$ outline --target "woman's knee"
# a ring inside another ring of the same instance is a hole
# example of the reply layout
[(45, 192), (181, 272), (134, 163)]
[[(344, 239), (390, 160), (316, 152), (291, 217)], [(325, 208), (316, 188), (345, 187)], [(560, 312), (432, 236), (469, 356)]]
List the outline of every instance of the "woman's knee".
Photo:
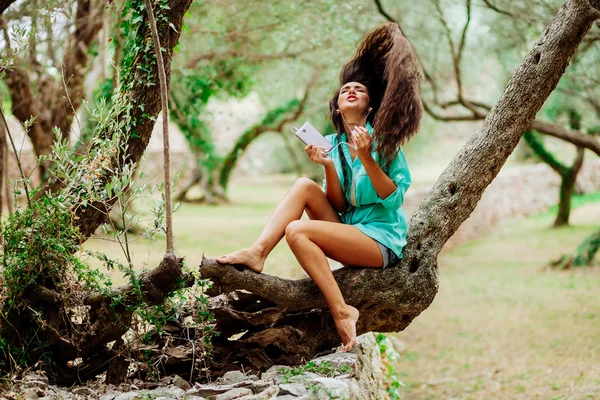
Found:
[(306, 223), (309, 221), (295, 220), (289, 223), (286, 227), (285, 231), (285, 235), (287, 242), (291, 245), (296, 243), (299, 238), (306, 235)]
[(310, 193), (315, 191), (313, 190), (317, 190), (321, 191), (321, 188), (317, 183), (310, 179), (306, 177), (301, 177), (296, 180), (294, 187), (296, 188), (303, 193)]

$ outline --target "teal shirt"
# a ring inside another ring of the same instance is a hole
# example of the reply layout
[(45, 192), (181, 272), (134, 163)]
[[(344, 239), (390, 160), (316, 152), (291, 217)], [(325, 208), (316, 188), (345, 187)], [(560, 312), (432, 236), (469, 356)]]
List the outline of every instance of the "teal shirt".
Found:
[[(352, 182), (350, 193), (345, 193), (347, 201), (353, 206), (350, 211), (341, 215), (342, 222), (356, 227), (365, 234), (388, 247), (400, 258), (402, 250), (406, 243), (407, 222), (405, 214), (401, 207), (404, 201), (405, 194), (411, 183), (411, 177), (404, 154), (401, 149), (385, 173), (394, 181), (397, 186), (396, 190), (384, 199), (378, 195), (362, 163), (358, 157), (352, 160), (348, 145), (344, 144), (337, 146), (339, 142), (336, 134), (325, 136), (336, 148), (328, 155), (333, 159), (338, 177), (343, 189), (344, 183), (341, 157), (345, 157), (351, 170)], [(379, 165), (383, 165), (378, 155), (374, 149), (372, 155)], [(341, 142), (347, 142), (346, 135), (344, 132), (341, 136)], [(367, 128), (372, 137), (373, 129), (371, 125), (367, 124)], [(323, 190), (326, 191), (325, 179), (323, 185)]]

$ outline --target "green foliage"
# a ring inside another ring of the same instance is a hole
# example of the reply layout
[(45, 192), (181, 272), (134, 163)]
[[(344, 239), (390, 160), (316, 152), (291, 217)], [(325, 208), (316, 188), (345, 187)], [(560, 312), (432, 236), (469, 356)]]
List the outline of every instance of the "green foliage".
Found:
[[(187, 324), (198, 332), (195, 336), (203, 356), (209, 353), (210, 337), (214, 334), (204, 292), (207, 283), (199, 280), (193, 289), (183, 289), (183, 282), (159, 305), (149, 306), (143, 299), (139, 276), (134, 270), (129, 247), (128, 228), (141, 223), (128, 212), (133, 202), (143, 196), (158, 198), (153, 211), (153, 220), (144, 233), (146, 237), (154, 237), (163, 230), (165, 203), (164, 185), (136, 187), (134, 179), (135, 166), (127, 156), (129, 138), (134, 137), (140, 121), (134, 119), (132, 111), (136, 106), (143, 111), (143, 106), (126, 94), (140, 78), (143, 84), (152, 85), (155, 57), (144, 21), (145, 6), (143, 1), (131, 0), (123, 4), (122, 13), (124, 17), (122, 28), (128, 38), (126, 55), (123, 61), (122, 78), (117, 90), (110, 96), (113, 83), (105, 80), (98, 89), (88, 118), (93, 128), (77, 150), (70, 147), (58, 131), (50, 154), (38, 158), (39, 164), (49, 162), (54, 166), (50, 171), (52, 181), (62, 183), (63, 188), (58, 195), (32, 192), (36, 199), (30, 206), (11, 215), (3, 226), (3, 237), (0, 300), (0, 372), (40, 362), (40, 368), (55, 368), (45, 336), (60, 340), (76, 348), (86, 339), (91, 318), (84, 300), (88, 295), (100, 294), (111, 299), (110, 308), (115, 312), (119, 309), (134, 313), (135, 324), (133, 333), (148, 339), (150, 330), (160, 336), (163, 323), (188, 316)], [(126, 266), (101, 253), (85, 252), (101, 260), (108, 270), (118, 269), (127, 276), (134, 292), (125, 299), (117, 295), (108, 276), (80, 260), (81, 244), (85, 239), (75, 227), (79, 212), (89, 206), (108, 210), (116, 200), (119, 206), (119, 217), (123, 222), (123, 229), (107, 228), (122, 247), (127, 260)], [(156, 18), (159, 23), (167, 20), (168, 0), (155, 1)], [(28, 190), (32, 185), (24, 176), (19, 182)], [(40, 301), (41, 294), (47, 297)]]
[[(352, 372), (352, 367), (345, 365), (341, 366), (337, 365), (333, 365), (329, 362), (315, 363), (314, 361), (310, 361), (305, 365), (297, 367), (287, 367), (279, 369), (278, 373), (282, 374), (282, 382), (287, 383), (291, 381), (298, 381), (305, 385), (313, 394), (318, 395), (323, 394), (332, 399), (337, 398), (324, 387), (301, 377), (304, 373), (309, 372), (321, 375), (327, 377), (333, 377)], [(300, 377), (295, 379), (294, 377)]]
[(301, 375), (307, 372), (315, 373), (327, 377), (331, 377), (352, 372), (351, 366), (343, 365), (344, 366), (333, 365), (329, 362), (315, 363), (313, 360), (304, 365), (297, 367), (289, 367), (281, 368), (278, 372), (283, 375), (283, 382), (289, 382), (292, 377)]
[(202, 117), (206, 103), (217, 89), (213, 81), (199, 74), (178, 73), (173, 76), (171, 82), (171, 99), (170, 103), (171, 117), (183, 134), (191, 150), (196, 157), (198, 163), (210, 171), (218, 168), (222, 161), (217, 152), (210, 132)]
[(400, 399), (401, 389), (405, 384), (399, 379), (398, 374), (392, 363), (398, 359), (399, 355), (390, 342), (386, 335), (380, 333), (375, 337), (380, 349), (380, 353), (382, 356), (382, 360), (386, 369), (385, 374), (388, 381), (387, 384), (387, 393), (390, 399), (395, 400)]

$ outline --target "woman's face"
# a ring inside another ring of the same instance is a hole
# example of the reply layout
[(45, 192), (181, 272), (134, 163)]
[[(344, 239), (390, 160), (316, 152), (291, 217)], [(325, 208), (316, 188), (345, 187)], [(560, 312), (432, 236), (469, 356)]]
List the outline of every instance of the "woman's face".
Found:
[(347, 114), (348, 112), (352, 112), (362, 114), (366, 113), (368, 109), (370, 101), (366, 87), (362, 84), (358, 82), (348, 82), (341, 87), (338, 98), (338, 107), (342, 113)]

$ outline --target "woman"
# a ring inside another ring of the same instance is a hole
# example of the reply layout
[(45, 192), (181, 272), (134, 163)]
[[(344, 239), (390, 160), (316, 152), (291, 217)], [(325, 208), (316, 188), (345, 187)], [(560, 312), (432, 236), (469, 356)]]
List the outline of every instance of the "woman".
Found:
[[(330, 115), (338, 134), (326, 137), (336, 146), (328, 155), (323, 149), (308, 144), (305, 149), (309, 159), (324, 166), (325, 177), (323, 190), (314, 182), (306, 178), (299, 178), (277, 207), (258, 239), (251, 247), (217, 258), (218, 262), (225, 264), (244, 264), (258, 273), (262, 272), (266, 257), (284, 235), (290, 247), (302, 267), (322, 291), (343, 344), (341, 351), (349, 351), (355, 345), (358, 310), (345, 302), (328, 264), (326, 256), (347, 265), (377, 268), (384, 268), (397, 263), (406, 240), (406, 219), (401, 207), (405, 193), (410, 183), (410, 176), (401, 147), (418, 129), (423, 110), (419, 94), (421, 76), (416, 58), (408, 42), (400, 33), (397, 24), (386, 24), (369, 33), (363, 40), (354, 58), (344, 66), (340, 75), (341, 86), (330, 101)], [(311, 220), (299, 220), (305, 210)]]

